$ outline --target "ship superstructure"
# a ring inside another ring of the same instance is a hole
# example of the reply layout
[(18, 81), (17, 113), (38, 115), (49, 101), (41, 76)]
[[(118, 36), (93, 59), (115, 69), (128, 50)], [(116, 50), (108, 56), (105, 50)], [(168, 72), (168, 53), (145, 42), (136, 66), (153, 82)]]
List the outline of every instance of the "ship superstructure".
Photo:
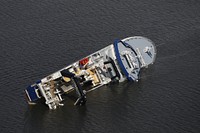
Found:
[(139, 80), (139, 75), (142, 68), (147, 68), (149, 64), (153, 64), (156, 56), (156, 49), (154, 43), (150, 40), (144, 37), (138, 36), (130, 37), (121, 40), (115, 40), (114, 43), (88, 56), (83, 58), (60, 70), (46, 77), (27, 87), (25, 90), (29, 105), (30, 104), (36, 104), (39, 100), (44, 99), (46, 105), (51, 109), (55, 109), (59, 106), (63, 106), (63, 99), (64, 95), (74, 94), (77, 98), (74, 105), (84, 105), (86, 102), (86, 95), (87, 93), (111, 82), (123, 82), (124, 80), (137, 81)]

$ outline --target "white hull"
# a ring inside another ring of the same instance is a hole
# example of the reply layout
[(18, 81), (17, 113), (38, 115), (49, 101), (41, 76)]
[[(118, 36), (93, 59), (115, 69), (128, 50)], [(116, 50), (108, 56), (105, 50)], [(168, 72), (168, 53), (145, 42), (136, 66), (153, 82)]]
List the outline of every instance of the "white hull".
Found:
[(119, 40), (108, 46), (64, 68), (42, 79), (34, 84), (30, 86), (25, 90), (29, 102), (33, 103), (37, 101), (41, 98), (44, 98), (46, 102), (50, 109), (55, 109), (62, 104), (61, 103), (63, 100), (62, 95), (70, 93), (76, 91), (77, 96), (77, 100), (74, 105), (80, 105), (85, 104), (86, 100), (86, 93), (96, 89), (100, 87), (113, 81), (117, 81), (122, 82), (127, 79), (133, 81), (137, 81), (139, 77), (139, 73), (141, 68), (146, 67), (154, 62), (156, 55), (156, 50), (154, 45), (151, 41), (146, 38), (137, 36), (133, 37), (126, 38), (121, 41)]

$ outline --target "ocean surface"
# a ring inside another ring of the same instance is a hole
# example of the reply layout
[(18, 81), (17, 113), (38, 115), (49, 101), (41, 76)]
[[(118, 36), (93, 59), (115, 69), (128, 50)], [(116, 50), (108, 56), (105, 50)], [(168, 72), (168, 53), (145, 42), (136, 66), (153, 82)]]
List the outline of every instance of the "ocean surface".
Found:
[[(97, 1), (91, 0), (84, 1), (78, 0), (1, 0), (0, 5), (0, 133), (110, 133), (200, 133), (200, 59), (199, 55), (200, 47), (200, 1), (196, 0), (138, 0), (101, 0)], [(44, 77), (85, 56), (94, 52), (112, 43), (116, 39), (121, 39), (134, 35), (144, 36), (152, 40), (157, 45), (157, 57), (155, 63), (147, 69), (142, 71), (142, 78), (138, 83), (128, 82), (108, 85), (100, 88), (87, 94), (87, 104), (81, 107), (72, 105), (74, 101), (67, 98), (65, 100), (65, 106), (53, 111), (48, 109), (45, 105), (28, 106), (24, 94), (24, 90), (27, 86)]]

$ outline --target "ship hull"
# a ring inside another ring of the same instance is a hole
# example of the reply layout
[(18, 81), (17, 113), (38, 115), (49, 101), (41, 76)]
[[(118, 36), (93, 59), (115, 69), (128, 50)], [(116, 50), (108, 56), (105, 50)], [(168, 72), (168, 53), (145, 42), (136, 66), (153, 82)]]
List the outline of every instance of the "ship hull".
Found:
[(59, 106), (63, 106), (63, 96), (74, 92), (77, 98), (74, 104), (77, 105), (81, 105), (85, 104), (86, 100), (86, 94), (91, 91), (96, 89), (111, 82), (122, 82), (126, 80), (134, 81), (138, 81), (141, 68), (145, 68), (151, 64), (155, 61), (156, 53), (156, 49), (154, 43), (147, 38), (138, 36), (134, 36), (120, 40), (115, 40), (115, 42), (100, 50), (79, 60), (44, 78), (29, 86), (25, 89), (26, 95), (28, 98), (28, 103), (34, 103), (43, 98), (50, 109), (55, 109)]

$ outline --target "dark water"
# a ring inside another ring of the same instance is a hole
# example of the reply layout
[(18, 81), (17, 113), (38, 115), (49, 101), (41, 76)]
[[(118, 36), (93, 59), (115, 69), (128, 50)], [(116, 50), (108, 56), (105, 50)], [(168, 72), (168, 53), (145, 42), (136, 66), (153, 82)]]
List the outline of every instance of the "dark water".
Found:
[[(1, 0), (0, 5), (0, 89), (0, 132), (3, 133), (15, 132), (20, 133), (52, 133), (93, 132), (112, 133), (110, 132), (145, 133), (149, 132), (156, 133), (173, 133), (177, 132), (184, 133), (200, 133), (200, 59), (199, 55), (200, 45), (200, 2), (196, 0), (185, 1), (177, 0), (163, 0), (159, 1), (145, 0), (129, 0), (125, 1), (113, 0), (103, 0), (99, 1), (89, 0), (85, 1), (75, 0)], [(139, 83), (134, 83), (128, 82), (106, 86), (92, 92), (87, 95), (88, 99), (87, 105), (82, 107), (73, 106), (73, 101), (66, 98), (65, 106), (53, 111), (48, 110), (46, 106), (40, 105), (33, 107), (29, 107), (25, 100), (23, 91), (28, 85), (61, 68), (71, 63), (76, 60), (110, 44), (114, 39), (118, 38), (122, 39), (126, 37), (136, 35), (141, 35), (149, 38), (156, 43), (158, 52), (155, 64), (142, 72), (142, 78)]]

